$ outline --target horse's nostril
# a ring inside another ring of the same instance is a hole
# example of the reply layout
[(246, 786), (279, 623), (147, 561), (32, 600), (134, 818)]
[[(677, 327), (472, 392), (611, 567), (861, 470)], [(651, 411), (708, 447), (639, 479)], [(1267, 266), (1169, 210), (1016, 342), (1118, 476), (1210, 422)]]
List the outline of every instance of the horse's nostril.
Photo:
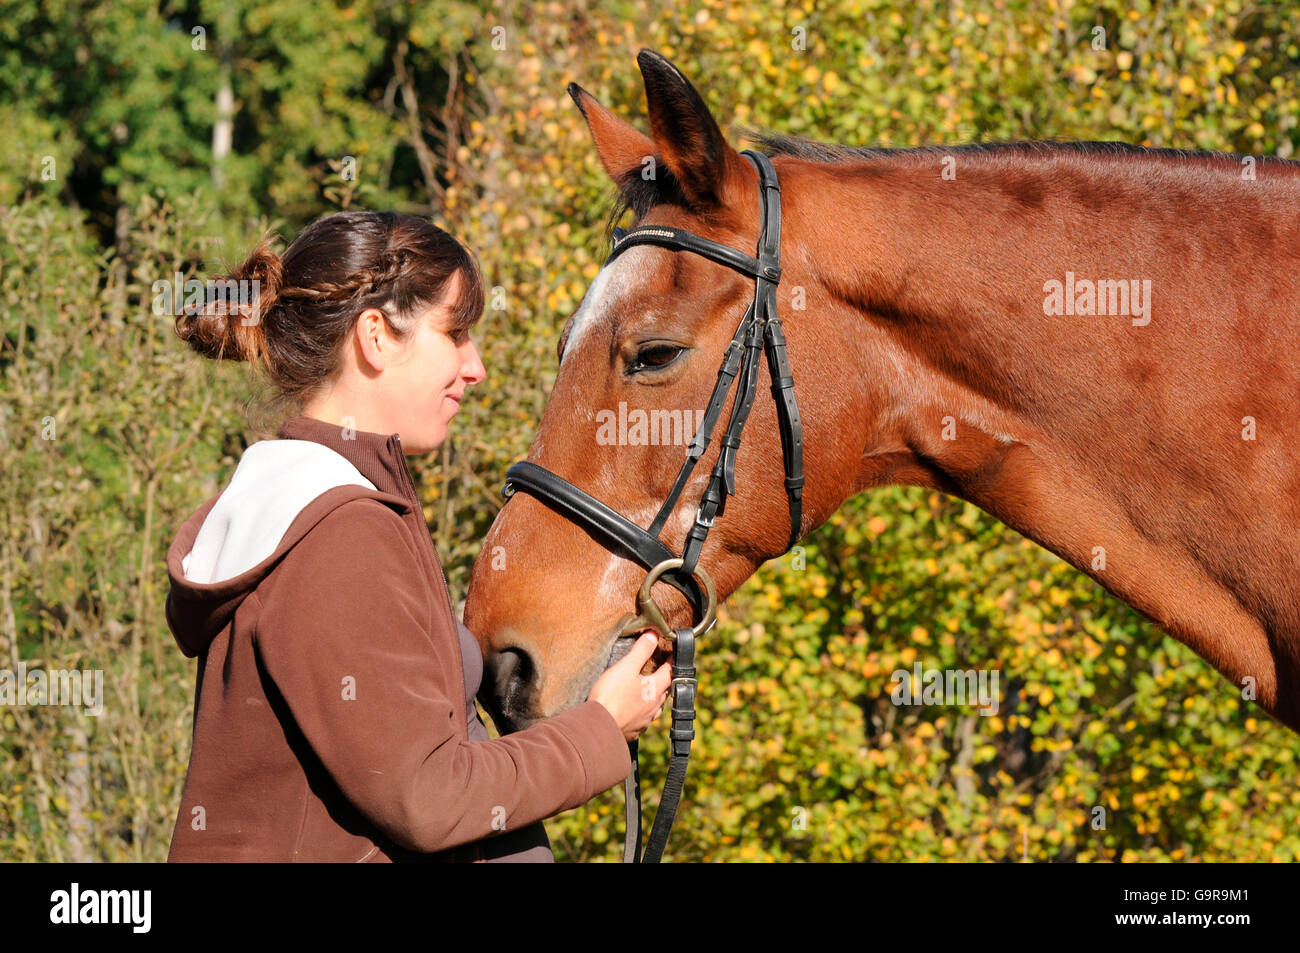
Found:
[(508, 717), (519, 709), (522, 698), (533, 679), (534, 664), (527, 652), (520, 648), (510, 647), (496, 654), (491, 663), (492, 675), (495, 695), (501, 706), (502, 713)]

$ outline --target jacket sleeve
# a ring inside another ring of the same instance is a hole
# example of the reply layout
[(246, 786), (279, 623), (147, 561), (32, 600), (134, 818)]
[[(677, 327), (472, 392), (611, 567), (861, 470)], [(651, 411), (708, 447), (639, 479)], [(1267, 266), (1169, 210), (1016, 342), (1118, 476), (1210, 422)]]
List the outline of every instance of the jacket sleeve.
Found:
[(261, 661), (315, 754), (350, 802), (399, 845), (427, 853), (486, 838), (577, 806), (622, 780), (632, 770), (627, 744), (612, 714), (592, 700), (519, 732), (491, 741), (469, 741), (464, 717), (457, 719), (453, 693), (465, 694), (457, 632), (428, 631), (429, 584), (401, 517), (379, 501), (356, 499), (333, 510), (295, 546), (275, 569), (276, 582), (261, 607), (254, 637)]

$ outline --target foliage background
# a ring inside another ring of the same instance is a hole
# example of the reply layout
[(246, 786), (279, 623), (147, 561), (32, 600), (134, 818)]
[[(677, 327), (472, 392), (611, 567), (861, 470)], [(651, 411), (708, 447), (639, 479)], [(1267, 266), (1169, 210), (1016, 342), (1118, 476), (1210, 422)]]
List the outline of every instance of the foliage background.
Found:
[[(268, 225), (288, 238), (317, 216), (343, 208), (393, 208), (427, 215), (474, 248), (506, 308), (487, 312), (475, 335), (490, 373), (439, 453), (412, 463), (454, 592), (462, 595), (508, 464), (523, 457), (555, 376), (554, 340), (603, 260), (608, 184), (564, 85), (577, 80), (609, 107), (646, 129), (636, 49), (660, 49), (695, 82), (726, 129), (749, 124), (850, 144), (909, 145), (1008, 139), (1092, 139), (1291, 156), (1300, 142), (1300, 25), (1291, 3), (1025, 0), (731, 4), (539, 3), (262, 0), (5, 0), (0, 11), (0, 122), (8, 133), (0, 173), (0, 447), (0, 665), (104, 669), (109, 710), (100, 718), (39, 706), (0, 710), (0, 858), (158, 860), (165, 858), (189, 753), (194, 667), (176, 650), (163, 618), (166, 550), (184, 517), (227, 482), (244, 447), (267, 434), (245, 366), (217, 367), (190, 353), (149, 309), (151, 282), (174, 274), (203, 277), (241, 258)], [(1060, 561), (961, 501), (892, 489), (854, 500), (806, 541), (807, 568), (776, 559), (733, 597), (704, 648), (699, 742), (673, 857), (704, 860), (1296, 860), (1300, 847), (1296, 743), (1203, 662)], [(893, 706), (889, 675), (919, 660), (929, 668), (999, 668), (1005, 697), (997, 718), (967, 708)], [(548, 824), (558, 859), (616, 860), (622, 795), (614, 791)], [(662, 780), (660, 732), (643, 742), (646, 790)], [(1089, 825), (1095, 806), (1107, 809), (1106, 830)]]

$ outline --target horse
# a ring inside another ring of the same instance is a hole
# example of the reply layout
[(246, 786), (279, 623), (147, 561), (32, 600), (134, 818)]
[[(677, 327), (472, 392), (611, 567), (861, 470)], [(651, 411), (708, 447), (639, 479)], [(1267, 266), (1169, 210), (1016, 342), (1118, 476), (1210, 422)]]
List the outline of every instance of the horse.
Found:
[[(1273, 719), (1300, 732), (1300, 181), (1300, 163), (1281, 159), (1098, 143), (1030, 142), (894, 149), (847, 147), (761, 131), (752, 135), (779, 175), (781, 272), (778, 304), (802, 427), (804, 485), (794, 538), (806, 537), (854, 495), (890, 485), (921, 486), (967, 500), (1077, 568), (1205, 659)], [(646, 439), (645, 420), (702, 408), (754, 281), (705, 257), (649, 244), (626, 249), (601, 269), (558, 337), (558, 375), (527, 457), (645, 528), (668, 497), (683, 457), (682, 441)], [(480, 698), (501, 731), (515, 731), (583, 701), (596, 677), (626, 651), (644, 568), (530, 494), (516, 493), (499, 510), (472, 571), (464, 620), (482, 644), (487, 675)], [(576, 83), (568, 86), (619, 198), (614, 219), (631, 209), (638, 225), (679, 228), (749, 255), (760, 230), (759, 171), (729, 144), (697, 90), (667, 58), (644, 49), (639, 55), (652, 136), (616, 116)], [(756, 399), (735, 465), (734, 490), (697, 558), (723, 599), (792, 543), (777, 403)], [(668, 549), (681, 553), (720, 446), (714, 441), (659, 532)], [(684, 588), (655, 582), (656, 601), (673, 628), (696, 622)], [(757, 393), (772, 384), (763, 367)]]

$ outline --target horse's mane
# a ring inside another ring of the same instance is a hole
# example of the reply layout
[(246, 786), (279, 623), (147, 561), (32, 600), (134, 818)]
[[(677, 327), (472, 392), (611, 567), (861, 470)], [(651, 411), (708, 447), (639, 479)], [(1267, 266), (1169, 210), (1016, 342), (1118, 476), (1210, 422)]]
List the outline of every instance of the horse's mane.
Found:
[[(824, 142), (753, 127), (741, 127), (738, 132), (769, 157), (785, 156), (814, 162), (837, 164), (883, 159), (932, 159), (951, 155), (982, 156), (990, 158), (1041, 157), (1143, 158), (1156, 161), (1230, 162), (1240, 165), (1245, 154), (1143, 146), (1119, 141), (1005, 141), (950, 145), (932, 145), (898, 148), (851, 146)], [(606, 228), (606, 238), (630, 208), (639, 219), (657, 204), (680, 201), (680, 188), (668, 169), (659, 167), (656, 179), (646, 180), (634, 172), (620, 183)], [(1274, 156), (1255, 156), (1255, 162), (1300, 168), (1300, 163)]]
[[(1219, 160), (1229, 158), (1239, 162), (1243, 155), (1186, 149), (1146, 147), (1119, 141), (1005, 141), (952, 145), (931, 145), (902, 148), (856, 147), (824, 142), (758, 129), (744, 129), (741, 134), (759, 144), (761, 151), (770, 156), (785, 156), (826, 163), (839, 163), (886, 158), (903, 158), (911, 156), (922, 158), (949, 155), (1029, 156), (1048, 157), (1071, 155), (1102, 157), (1141, 157), (1172, 160)], [(1257, 161), (1287, 163), (1285, 159), (1269, 156), (1255, 156)]]

